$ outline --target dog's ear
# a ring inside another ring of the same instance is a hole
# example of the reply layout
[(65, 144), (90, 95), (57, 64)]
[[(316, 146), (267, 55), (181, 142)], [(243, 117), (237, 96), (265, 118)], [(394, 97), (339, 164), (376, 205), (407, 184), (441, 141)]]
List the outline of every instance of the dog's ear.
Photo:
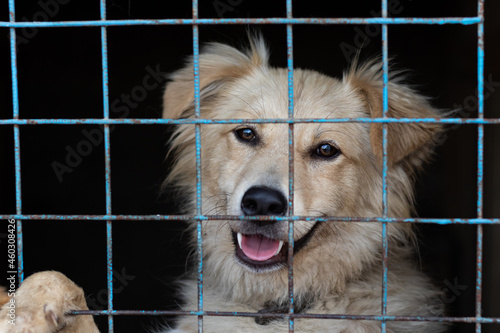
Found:
[[(268, 65), (268, 51), (262, 38), (258, 36), (254, 38), (250, 38), (250, 48), (243, 52), (227, 45), (216, 43), (212, 43), (205, 46), (199, 56), (200, 100), (202, 102), (215, 95), (223, 89), (227, 84), (236, 79), (243, 76), (254, 69)], [(163, 118), (173, 119), (190, 117), (194, 115), (194, 84), (193, 59), (192, 56), (185, 67), (173, 73), (169, 76), (170, 82), (167, 84), (164, 96)]]
[[(424, 123), (418, 123), (396, 124), (388, 124), (388, 166), (403, 162), (413, 168), (417, 168), (430, 157), (438, 133), (442, 131), (442, 124)], [(411, 88), (401, 83), (402, 76), (397, 74), (391, 74), (389, 78), (388, 93), (388, 117), (397, 118), (437, 118), (441, 116), (439, 111), (431, 106), (427, 99), (416, 92)], [(383, 81), (381, 64), (375, 61), (371, 61), (359, 66), (355, 65), (344, 77), (344, 81), (349, 83), (357, 90), (365, 101), (371, 117), (376, 118), (383, 117)], [(383, 150), (382, 123), (372, 123), (370, 130), (370, 136), (372, 149), (379, 163), (382, 161)]]

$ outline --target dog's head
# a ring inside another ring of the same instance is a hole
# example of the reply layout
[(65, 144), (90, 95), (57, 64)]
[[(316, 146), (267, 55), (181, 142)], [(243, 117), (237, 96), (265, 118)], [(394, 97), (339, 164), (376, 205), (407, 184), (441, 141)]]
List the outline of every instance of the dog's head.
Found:
[[(202, 213), (210, 215), (263, 216), (284, 216), (291, 213), (301, 216), (331, 216), (370, 217), (382, 215), (382, 124), (355, 122), (300, 122), (292, 125), (281, 123), (242, 123), (201, 125)], [(204, 275), (223, 290), (248, 300), (256, 299), (263, 293), (275, 298), (286, 298), (288, 238), (288, 221), (254, 220), (208, 221), (203, 223)], [(286, 69), (271, 68), (268, 64), (268, 52), (262, 39), (254, 39), (249, 50), (243, 52), (226, 45), (210, 44), (201, 53), (199, 61), (201, 119), (288, 119), (288, 77)], [(307, 294), (342, 288), (345, 281), (378, 263), (381, 255), (381, 226), (375, 223), (335, 222), (310, 223), (306, 219), (294, 222), (294, 270), (296, 295)], [(316, 119), (382, 117), (382, 77), (380, 63), (370, 62), (361, 66), (355, 66), (340, 80), (312, 71), (298, 69), (294, 71), (294, 119)], [(409, 217), (412, 209), (412, 190), (413, 176), (430, 154), (439, 125), (426, 123), (388, 124), (388, 216)], [(177, 185), (188, 198), (188, 212), (196, 213), (195, 125), (180, 125), (171, 140), (176, 162), (166, 182)], [(195, 118), (193, 72), (193, 65), (191, 60), (187, 66), (171, 75), (164, 99), (164, 118)], [(433, 118), (439, 116), (426, 100), (393, 76), (389, 85), (389, 117), (404, 118)], [(411, 233), (410, 225), (389, 224), (390, 251), (396, 253), (407, 245)], [(293, 201), (289, 198), (289, 178), (293, 171)], [(289, 151), (290, 132), (293, 139), (293, 152)]]

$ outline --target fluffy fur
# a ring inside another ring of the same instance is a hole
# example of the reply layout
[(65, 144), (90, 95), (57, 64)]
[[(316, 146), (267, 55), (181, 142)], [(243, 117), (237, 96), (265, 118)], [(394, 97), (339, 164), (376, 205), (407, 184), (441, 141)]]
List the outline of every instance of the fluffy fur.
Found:
[[(334, 217), (382, 217), (382, 128), (380, 124), (356, 123), (297, 123), (293, 126), (294, 184), (293, 213), (299, 216)], [(295, 313), (381, 315), (382, 271), (382, 228), (380, 223), (295, 221), (293, 225), (295, 249), (293, 260)], [(285, 124), (213, 124), (201, 126), (202, 213), (209, 215), (284, 215), (292, 212), (287, 211), (289, 172), (289, 125)], [(288, 223), (281, 221), (270, 223), (232, 219), (227, 221), (204, 221), (202, 225), (203, 247), (204, 311), (269, 311), (286, 312), (288, 308), (288, 273), (285, 250), (272, 257), (270, 266), (260, 259), (251, 261), (236, 240), (238, 232), (246, 239), (254, 237), (284, 241), (283, 250), (288, 248)], [(226, 45), (210, 43), (200, 56), (201, 117), (208, 119), (283, 119), (288, 117), (288, 71), (268, 66), (268, 52), (263, 41), (257, 38), (245, 52)], [(312, 71), (298, 69), (294, 71), (294, 118), (346, 118), (382, 116), (382, 81), (380, 64), (373, 61), (360, 66), (353, 66), (340, 80)], [(55, 272), (36, 273), (26, 280), (15, 295), (17, 326), (9, 325), (8, 302), (0, 313), (0, 330), (4, 332), (85, 333), (98, 331), (91, 316), (66, 316), (69, 310), (87, 309), (82, 290), (62, 274)], [(398, 316), (437, 316), (443, 313), (437, 290), (412, 262), (414, 236), (410, 224), (388, 223), (388, 314)], [(413, 210), (413, 185), (415, 176), (431, 153), (434, 139), (441, 128), (434, 124), (388, 124), (388, 216), (408, 218)], [(166, 183), (176, 187), (185, 200), (184, 210), (188, 214), (196, 214), (195, 125), (180, 125), (170, 141), (175, 162)], [(194, 118), (193, 65), (191, 60), (185, 67), (172, 74), (164, 97), (164, 118)], [(421, 96), (401, 82), (401, 78), (392, 77), (389, 86), (389, 117), (440, 117), (439, 113)], [(283, 319), (260, 320), (250, 317), (207, 317), (203, 319), (204, 332), (288, 332), (288, 321)], [(380, 322), (365, 320), (299, 319), (295, 319), (295, 332), (320, 332), (345, 333), (380, 332)], [(387, 332), (435, 333), (444, 331), (444, 324), (432, 322), (387, 322)], [(183, 310), (197, 310), (197, 283), (195, 271), (182, 280)], [(262, 196), (256, 202), (278, 200), (279, 211), (269, 207), (254, 214), (251, 206), (245, 200), (254, 188)], [(163, 330), (170, 333), (197, 332), (197, 319), (194, 315), (178, 318), (176, 328)], [(196, 221), (191, 226), (194, 254), (196, 247)]]
[[(301, 216), (328, 216), (371, 217), (382, 216), (382, 125), (361, 123), (296, 123), (294, 127), (294, 214)], [(293, 257), (295, 305), (309, 313), (380, 315), (381, 308), (382, 229), (380, 223), (330, 222), (315, 223), (297, 220), (294, 224), (295, 241), (311, 232), (310, 241)], [(201, 126), (202, 213), (209, 215), (242, 215), (242, 199), (248, 189), (256, 186), (274, 189), (288, 197), (289, 153), (288, 124), (214, 124)], [(287, 69), (269, 67), (267, 49), (262, 39), (254, 39), (249, 50), (243, 51), (221, 44), (209, 44), (202, 53), (199, 60), (201, 117), (208, 119), (282, 119), (288, 117)], [(272, 304), (288, 305), (288, 271), (286, 267), (261, 270), (241, 263), (235, 256), (237, 247), (232, 233), (258, 233), (270, 238), (283, 240), (287, 247), (288, 227), (286, 221), (251, 227), (252, 221), (203, 221), (204, 310), (256, 312)], [(312, 71), (298, 69), (294, 71), (294, 118), (346, 118), (382, 116), (382, 80), (381, 65), (375, 60), (360, 66), (353, 66), (340, 80)], [(437, 290), (412, 262), (412, 244), (413, 234), (411, 225), (390, 223), (388, 227), (389, 271), (388, 314), (404, 316), (438, 315), (442, 313)], [(413, 184), (416, 173), (430, 156), (435, 136), (441, 129), (438, 124), (388, 124), (388, 215), (392, 217), (410, 217), (413, 209)], [(185, 213), (196, 214), (195, 125), (180, 125), (170, 143), (176, 160), (166, 183), (176, 186), (186, 200)], [(184, 68), (172, 74), (164, 96), (164, 118), (194, 118), (193, 64), (191, 60)], [(439, 117), (439, 113), (420, 95), (393, 76), (389, 85), (389, 118)], [(289, 329), (287, 320), (274, 320), (266, 325), (257, 324), (253, 318), (223, 317), (208, 317), (203, 320), (206, 332), (284, 332)], [(296, 319), (296, 332), (376, 332), (381, 328), (378, 321), (352, 321)], [(443, 332), (443, 324), (423, 322), (392, 322), (387, 324), (389, 332)], [(197, 289), (195, 274), (182, 283), (186, 309), (197, 309)], [(314, 149), (325, 142), (334, 144), (342, 153), (333, 159), (321, 159), (314, 155)], [(196, 317), (182, 317), (173, 332), (195, 332), (197, 323)], [(250, 129), (258, 138), (256, 145), (238, 140), (235, 133), (242, 128)], [(193, 247), (196, 247), (196, 232), (193, 221)]]
[(22, 285), (15, 293), (11, 292), (0, 310), (0, 332), (7, 333), (99, 333), (92, 316), (72, 316), (66, 315), (69, 311), (78, 310), (88, 310), (83, 290), (61, 273), (53, 271), (44, 271), (32, 275), (23, 281)]

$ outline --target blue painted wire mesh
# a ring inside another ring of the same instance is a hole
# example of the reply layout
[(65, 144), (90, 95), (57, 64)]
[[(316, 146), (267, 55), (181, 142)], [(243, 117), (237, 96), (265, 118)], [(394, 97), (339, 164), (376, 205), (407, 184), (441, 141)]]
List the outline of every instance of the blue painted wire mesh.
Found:
[[(477, 16), (454, 18), (388, 18), (388, 0), (381, 0), (382, 10), (381, 17), (369, 18), (294, 18), (292, 14), (292, 0), (286, 0), (286, 18), (275, 18), (199, 19), (197, 0), (192, 1), (192, 19), (132, 20), (106, 20), (106, 0), (100, 0), (100, 20), (90, 21), (42, 22), (16, 21), (14, 0), (9, 0), (9, 22), (0, 22), (0, 26), (10, 29), (10, 49), (12, 80), (12, 95), (13, 113), (11, 119), (0, 120), (0, 125), (11, 125), (14, 129), (16, 214), (1, 216), (2, 219), (17, 219), (18, 273), (21, 282), (24, 278), (23, 239), (23, 220), (98, 220), (106, 222), (107, 250), (107, 280), (108, 298), (107, 311), (79, 311), (78, 314), (108, 315), (108, 332), (115, 330), (113, 316), (126, 314), (173, 315), (192, 315), (198, 317), (199, 331), (203, 331), (203, 316), (232, 316), (255, 317), (257, 313), (213, 312), (203, 310), (203, 275), (201, 222), (207, 220), (253, 220), (261, 217), (215, 216), (201, 215), (201, 155), (200, 126), (204, 124), (261, 123), (285, 123), (289, 125), (289, 207), (287, 217), (265, 217), (270, 220), (283, 220), (289, 222), (289, 266), (289, 312), (281, 316), (289, 321), (289, 331), (294, 332), (294, 318), (324, 318), (380, 321), (382, 332), (386, 331), (386, 321), (438, 321), (475, 323), (477, 332), (481, 332), (481, 323), (500, 323), (500, 318), (484, 318), (481, 313), (483, 236), (483, 224), (500, 224), (500, 219), (483, 218), (484, 125), (500, 123), (500, 119), (484, 119), (484, 0), (477, 0)], [(387, 211), (387, 123), (416, 123), (473, 124), (478, 126), (477, 151), (477, 217), (470, 219), (389, 218)], [(383, 123), (383, 215), (379, 217), (317, 217), (297, 216), (293, 214), (293, 194), (294, 185), (293, 168), (294, 124), (315, 122), (340, 123), (344, 122)], [(377, 24), (382, 26), (383, 98), (383, 114), (382, 118), (326, 119), (294, 119), (293, 73), (294, 69), (293, 36), (293, 25), (320, 24), (334, 25), (347, 24)], [(395, 24), (418, 24), (435, 25), (448, 24), (477, 26), (477, 58), (478, 118), (418, 119), (397, 119), (388, 117), (388, 26)], [(476, 284), (476, 304), (475, 317), (396, 317), (387, 315), (387, 223), (409, 223), (470, 224), (477, 225)], [(259, 24), (285, 25), (287, 37), (287, 57), (289, 105), (288, 119), (260, 119), (256, 120), (236, 119), (214, 120), (203, 119), (200, 112), (199, 43), (199, 25), (221, 25), (222, 24), (254, 25)], [(293, 223), (300, 220), (313, 221), (340, 221), (381, 222), (383, 241), (383, 276), (381, 316), (331, 314), (294, 313), (293, 280), (293, 248), (294, 242)], [(136, 25), (192, 25), (194, 65), (194, 91), (195, 119), (111, 119), (109, 112), (107, 37), (107, 27)], [(196, 216), (160, 215), (114, 215), (111, 208), (111, 165), (110, 126), (124, 124), (189, 124), (195, 124), (197, 181), (196, 186)], [(16, 44), (16, 29), (52, 27), (100, 27), (101, 37), (103, 111), (103, 119), (20, 119), (19, 114)], [(113, 293), (112, 222), (118, 220), (184, 220), (193, 219), (197, 221), (198, 253), (197, 273), (198, 277), (198, 308), (191, 311), (173, 311), (113, 310)], [(23, 215), (21, 186), (20, 127), (45, 124), (75, 125), (80, 124), (104, 125), (105, 161), (105, 184), (106, 215)]]

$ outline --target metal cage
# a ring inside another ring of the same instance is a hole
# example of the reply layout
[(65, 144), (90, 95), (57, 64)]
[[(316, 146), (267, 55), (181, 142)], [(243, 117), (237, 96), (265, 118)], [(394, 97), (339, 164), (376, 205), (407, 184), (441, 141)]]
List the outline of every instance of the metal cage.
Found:
[[(289, 321), (289, 332), (294, 332), (294, 319), (299, 318), (318, 318), (380, 321), (381, 332), (386, 332), (386, 322), (391, 321), (434, 321), (475, 323), (476, 332), (481, 332), (481, 325), (489, 323), (500, 324), (500, 318), (487, 318), (482, 315), (482, 288), (483, 224), (500, 224), (500, 218), (483, 219), (483, 159), (484, 125), (500, 124), (500, 119), (484, 118), (484, 0), (477, 0), (477, 16), (449, 18), (388, 18), (388, 0), (381, 0), (382, 17), (366, 18), (296, 18), (292, 16), (292, 0), (286, 0), (286, 18), (263, 18), (211, 19), (198, 17), (198, 0), (192, 0), (192, 18), (188, 19), (135, 20), (107, 20), (106, 15), (106, 0), (100, 0), (100, 20), (47, 22), (20, 22), (15, 19), (15, 0), (9, 0), (9, 22), (0, 22), (0, 26), (10, 29), (10, 48), (13, 110), (11, 119), (0, 120), (0, 125), (14, 127), (15, 179), (16, 214), (0, 216), (4, 219), (15, 219), (17, 237), (18, 261), (17, 270), (13, 270), (21, 282), (24, 278), (23, 239), (23, 221), (28, 220), (93, 220), (106, 222), (107, 250), (107, 284), (108, 298), (107, 311), (74, 311), (74, 315), (92, 314), (108, 316), (108, 331), (114, 332), (114, 315), (182, 315), (197, 316), (199, 325), (199, 332), (203, 332), (203, 317), (208, 316), (243, 316), (247, 317), (278, 316)], [(201, 258), (197, 264), (198, 280), (198, 308), (191, 311), (171, 311), (115, 310), (113, 300), (113, 240), (112, 233), (114, 220), (197, 220), (198, 257), (202, 258), (202, 245), (201, 220), (254, 219), (259, 217), (211, 216), (201, 214), (201, 155), (200, 128), (202, 124), (239, 123), (242, 119), (216, 120), (203, 119), (200, 114), (199, 44), (199, 27), (203, 25), (215, 25), (234, 24), (244, 25), (265, 24), (286, 26), (288, 82), (288, 119), (261, 119), (249, 122), (266, 123), (284, 123), (289, 125), (289, 214), (283, 217), (266, 217), (270, 219), (289, 221), (289, 256), (288, 260), (289, 292), (289, 312), (281, 315), (273, 314), (205, 311), (203, 307), (203, 262)], [(387, 123), (413, 123), (427, 123), (458, 124), (472, 124), (478, 127), (477, 150), (477, 217), (469, 219), (391, 218), (387, 215)], [(373, 218), (361, 217), (346, 218), (334, 217), (327, 218), (295, 216), (293, 212), (293, 194), (294, 186), (293, 167), (294, 123), (327, 122), (333, 123), (348, 122), (383, 123), (383, 216)], [(293, 25), (335, 25), (374, 24), (382, 26), (383, 98), (383, 118), (328, 119), (294, 119), (293, 74), (294, 70)], [(408, 25), (406, 24), (436, 25), (477, 25), (477, 62), (478, 118), (414, 119), (400, 119), (388, 117), (388, 25)], [(476, 281), (476, 292), (475, 317), (400, 317), (387, 315), (387, 223), (471, 224), (477, 226)], [(294, 313), (293, 266), (294, 222), (303, 219), (314, 221), (351, 221), (382, 223), (383, 251), (383, 278), (381, 312), (378, 316), (335, 314)], [(134, 26), (140, 25), (192, 25), (194, 62), (195, 120), (157, 119), (111, 119), (109, 109), (107, 36), (107, 27)], [(195, 124), (196, 131), (197, 205), (197, 216), (161, 215), (114, 215), (111, 208), (111, 185), (110, 126), (129, 124), (188, 124)], [(100, 27), (101, 35), (103, 114), (101, 119), (20, 119), (19, 112), (16, 41), (16, 29), (46, 27)], [(76, 125), (104, 125), (105, 177), (106, 215), (23, 215), (21, 185), (20, 126), (36, 126), (45, 124)]]

